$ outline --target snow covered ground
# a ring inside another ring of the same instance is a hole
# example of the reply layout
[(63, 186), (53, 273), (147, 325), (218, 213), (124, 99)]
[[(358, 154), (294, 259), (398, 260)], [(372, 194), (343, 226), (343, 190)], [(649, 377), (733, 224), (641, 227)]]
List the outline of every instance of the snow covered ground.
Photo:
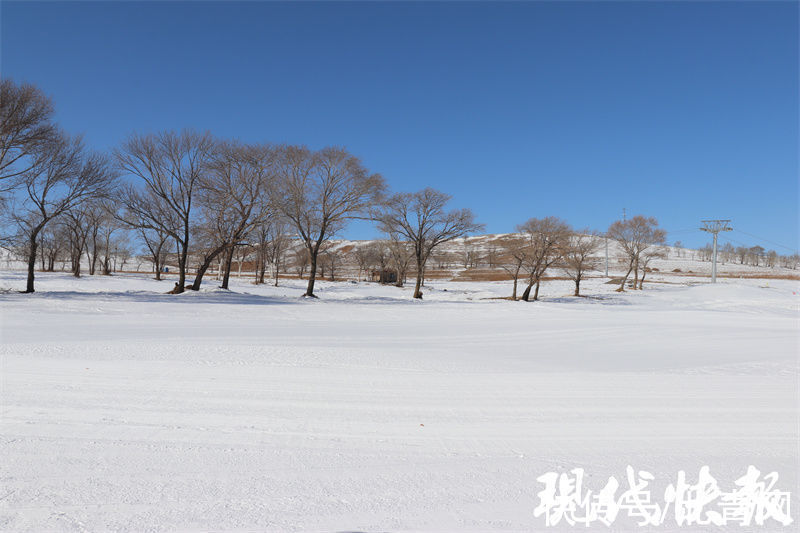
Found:
[[(302, 281), (286, 281), (283, 287), (256, 286), (234, 278), (231, 292), (212, 290), (175, 296), (163, 294), (173, 283), (132, 276), (70, 278), (67, 274), (38, 274), (36, 295), (15, 294), (24, 284), (21, 272), (0, 272), (1, 333), (0, 530), (272, 530), (276, 531), (545, 530), (543, 517), (534, 517), (540, 474), (585, 468), (589, 487), (599, 491), (610, 474), (624, 482), (626, 465), (652, 472), (658, 480), (674, 482), (680, 469), (692, 480), (704, 464), (726, 490), (751, 465), (780, 474), (779, 489), (791, 491), (794, 525), (708, 527), (708, 531), (794, 531), (799, 518), (798, 333), (800, 282), (777, 280), (705, 280), (660, 276), (643, 291), (618, 294), (600, 278), (585, 281), (586, 298), (572, 298), (570, 282), (547, 282), (537, 304), (491, 299), (510, 294), (510, 283), (431, 282), (423, 302), (410, 300), (410, 289), (351, 283), (319, 283), (317, 301), (300, 300)], [(699, 531), (699, 527), (679, 528), (670, 519), (656, 531)], [(619, 519), (612, 529), (645, 531)]]

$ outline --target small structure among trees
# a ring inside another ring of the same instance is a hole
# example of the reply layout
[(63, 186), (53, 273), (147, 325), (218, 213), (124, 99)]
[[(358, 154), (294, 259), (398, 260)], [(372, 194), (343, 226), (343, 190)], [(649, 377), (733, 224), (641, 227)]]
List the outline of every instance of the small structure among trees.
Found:
[(371, 273), (371, 281), (376, 282), (383, 284), (396, 284), (398, 281), (398, 275), (396, 270), (390, 269), (383, 269), (381, 270), (373, 270)]

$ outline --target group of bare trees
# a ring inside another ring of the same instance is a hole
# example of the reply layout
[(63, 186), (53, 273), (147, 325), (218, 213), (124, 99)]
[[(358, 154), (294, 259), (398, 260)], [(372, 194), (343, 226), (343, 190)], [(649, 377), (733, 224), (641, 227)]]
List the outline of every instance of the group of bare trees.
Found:
[[(53, 221), (78, 217), (77, 212), (88, 202), (108, 198), (114, 189), (117, 172), (108, 156), (87, 149), (80, 138), (63, 132), (52, 121), (53, 105), (35, 86), (25, 84), (17, 85), (10, 80), (0, 80), (0, 187), (5, 194), (3, 205), (3, 219), (13, 227), (13, 233), (3, 236), (4, 243), (14, 243), (21, 249), (27, 263), (27, 278), (25, 292), (33, 292), (38, 249), (45, 230)], [(76, 239), (83, 243), (83, 235), (76, 235), (69, 229), (63, 234), (70, 235), (70, 245), (74, 248)], [(50, 241), (60, 238), (59, 232), (52, 232), (47, 236)], [(52, 251), (46, 263), (53, 259)], [(73, 260), (77, 260), (73, 249)]]
[[(28, 267), (27, 292), (33, 292), (37, 251), (45, 268), (52, 268), (58, 256), (68, 254), (72, 272), (79, 276), (84, 253), (92, 273), (98, 263), (106, 274), (110, 269), (112, 232), (124, 230), (142, 243), (159, 279), (168, 259), (176, 261), (178, 280), (172, 292), (199, 290), (205, 274), (215, 263), (224, 269), (223, 287), (227, 287), (234, 255), (239, 253), (239, 269), (250, 251), (255, 257), (256, 282), (264, 282), (267, 265), (271, 265), (276, 283), (292, 238), (300, 242), (298, 262), (309, 281), (304, 296), (313, 297), (318, 269), (334, 277), (340, 261), (328, 243), (354, 219), (376, 219), (389, 236), (395, 264), (405, 272), (408, 261), (401, 252), (407, 245), (414, 249), (418, 273), (417, 298), (426, 260), (437, 245), (479, 228), (469, 211), (445, 211), (448, 196), (428, 188), (418, 193), (387, 195), (383, 177), (367, 170), (359, 159), (340, 146), (313, 150), (304, 146), (253, 144), (218, 139), (207, 133), (188, 131), (130, 135), (110, 156), (86, 150), (80, 138), (65, 134), (52, 121), (53, 105), (36, 87), (1, 81), (0, 191), (6, 192), (3, 215), (17, 228), (13, 236), (4, 236), (4, 242), (24, 251)], [(193, 269), (195, 274), (191, 284), (187, 279)]]
[[(0, 81), (0, 205), (3, 229), (0, 245), (16, 250), (28, 265), (26, 292), (33, 292), (37, 259), (42, 270), (52, 270), (59, 259), (78, 277), (84, 264), (90, 273), (110, 274), (118, 261), (122, 268), (135, 254), (129, 242), (136, 241), (159, 279), (168, 265), (177, 265), (177, 282), (172, 292), (199, 290), (206, 274), (215, 269), (224, 289), (228, 286), (234, 260), (240, 273), (244, 265), (255, 274), (255, 283), (265, 283), (268, 268), (275, 284), (292, 263), (299, 277), (308, 279), (304, 296), (313, 297), (318, 274), (335, 280), (347, 257), (330, 241), (355, 219), (374, 220), (386, 239), (355, 247), (348, 255), (358, 266), (358, 278), (392, 270), (394, 283), (401, 287), (412, 273), (415, 279), (413, 298), (421, 298), (428, 263), (476, 268), (483, 257), (465, 237), (462, 252), (453, 252), (443, 245), (483, 229), (469, 209), (449, 209), (450, 196), (429, 187), (417, 192), (389, 194), (383, 177), (368, 170), (359, 159), (340, 146), (313, 150), (304, 146), (243, 143), (189, 130), (131, 135), (108, 155), (88, 150), (80, 138), (65, 133), (53, 122), (53, 103), (34, 86)], [(512, 299), (516, 300), (520, 281), (523, 285), (521, 300), (538, 300), (541, 282), (555, 270), (574, 281), (576, 297), (588, 272), (597, 268), (599, 247), (604, 239), (615, 242), (626, 272), (618, 288), (641, 289), (652, 259), (662, 256), (665, 234), (655, 219), (639, 216), (613, 223), (604, 235), (586, 229), (576, 231), (558, 217), (533, 218), (517, 227), (518, 233), (491, 244), (485, 258), (490, 268), (503, 268), (513, 280)], [(757, 247), (726, 247), (722, 248), (723, 260), (771, 265), (799, 263)]]
[(594, 255), (598, 245), (593, 233), (587, 230), (576, 232), (563, 220), (553, 216), (540, 219), (533, 218), (518, 226), (518, 237), (504, 240), (499, 251), (501, 267), (511, 275), (513, 282), (511, 299), (516, 300), (519, 280), (524, 280), (526, 284), (521, 297), (522, 301), (529, 301), (533, 290), (533, 301), (538, 300), (540, 286), (545, 274), (555, 266), (560, 267), (575, 283), (575, 296), (580, 295), (580, 284), (586, 273), (594, 267), (595, 261)]
[(627, 220), (614, 222), (604, 236), (589, 229), (575, 230), (564, 220), (552, 216), (539, 219), (533, 218), (517, 227), (517, 235), (500, 240), (498, 251), (493, 250), (501, 267), (511, 276), (513, 283), (511, 299), (516, 301), (519, 281), (524, 280), (525, 287), (520, 297), (523, 301), (538, 300), (541, 283), (547, 274), (557, 270), (573, 281), (575, 286), (574, 295), (580, 297), (580, 285), (588, 273), (598, 268), (600, 260), (598, 253), (606, 238), (617, 243), (627, 273), (620, 281), (618, 290), (622, 291), (633, 272), (632, 289), (641, 289), (649, 265), (653, 258), (663, 256), (664, 230), (659, 229), (656, 219), (637, 216)]
[(122, 227), (109, 211), (108, 204), (90, 200), (78, 205), (66, 212), (41, 232), (38, 249), (43, 271), (54, 271), (55, 262), (60, 258), (69, 262), (70, 270), (75, 277), (81, 276), (84, 257), (90, 276), (98, 272), (104, 275), (110, 275), (118, 258), (120, 262), (120, 269), (124, 268), (125, 264), (133, 255), (128, 238)]
[[(799, 254), (783, 255), (774, 250), (768, 250), (761, 246), (746, 246), (742, 245), (735, 247), (729, 242), (722, 245), (719, 249), (719, 253), (718, 258), (724, 263), (737, 263), (742, 265), (761, 266), (772, 268), (779, 266), (785, 268), (796, 269), (800, 263), (800, 258)], [(704, 255), (711, 256), (706, 251), (712, 248), (710, 244), (703, 247)]]
[[(800, 265), (800, 255), (796, 253), (787, 255), (783, 255), (772, 249), (768, 250), (760, 245), (750, 246), (743, 245), (735, 246), (730, 242), (726, 242), (718, 247), (718, 261), (723, 264), (727, 263), (759, 267), (797, 269)], [(713, 257), (713, 247), (712, 243), (708, 243), (696, 251), (698, 260), (711, 261)], [(677, 249), (680, 242), (676, 242), (672, 247)]]
[[(316, 151), (300, 146), (257, 145), (215, 140), (210, 135), (184, 131), (130, 137), (115, 154), (124, 173), (137, 178), (139, 182), (127, 185), (119, 199), (123, 220), (128, 226), (172, 239), (177, 244), (178, 280), (174, 292), (181, 292), (186, 288), (199, 289), (206, 271), (220, 255), (226, 266), (222, 287), (227, 288), (234, 252), (244, 246), (254, 247), (259, 281), (263, 283), (267, 265), (272, 265), (276, 281), (288, 245), (287, 232), (298, 236), (308, 265), (308, 282), (305, 296), (313, 297), (317, 271), (323, 259), (329, 272), (336, 269), (335, 256), (325, 255), (325, 244), (352, 219), (369, 217), (368, 211), (380, 202), (385, 186), (382, 177), (367, 171), (358, 158), (341, 148), (331, 147)], [(186, 285), (191, 250), (199, 258), (193, 283)]]

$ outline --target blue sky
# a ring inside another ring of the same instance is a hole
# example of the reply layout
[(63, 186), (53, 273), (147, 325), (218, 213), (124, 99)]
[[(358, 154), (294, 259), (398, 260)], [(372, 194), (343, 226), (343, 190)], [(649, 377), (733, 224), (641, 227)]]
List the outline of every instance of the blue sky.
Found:
[[(701, 218), (731, 218), (737, 230), (726, 237), (789, 252), (763, 240), (798, 248), (798, 2), (660, 2), (402, 3), (144, 2), (1, 2), (1, 75), (37, 84), (56, 101), (58, 121), (69, 131), (85, 133), (88, 144), (103, 150), (114, 146), (128, 133), (192, 127), (246, 140), (346, 146), (399, 191), (432, 186), (454, 195), (453, 207), (471, 207), (490, 232), (507, 232), (530, 217), (561, 216), (577, 227), (607, 228), (622, 212), (655, 216), (670, 233), (669, 240), (699, 246), (709, 239), (696, 229)], [(345, 234), (356, 239), (376, 236), (373, 227), (358, 223)]]

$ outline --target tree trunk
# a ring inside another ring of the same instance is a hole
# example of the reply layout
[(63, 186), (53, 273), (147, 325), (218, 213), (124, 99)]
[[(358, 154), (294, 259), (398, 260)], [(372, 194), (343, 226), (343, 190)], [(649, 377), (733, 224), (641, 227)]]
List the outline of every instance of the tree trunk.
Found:
[(519, 272), (521, 268), (521, 263), (517, 265), (517, 266), (514, 273), (513, 281), (512, 300), (515, 301), (517, 300), (517, 290), (518, 286)]
[(533, 281), (529, 281), (529, 282), (521, 297), (522, 302), (523, 301), (528, 302), (530, 297), (530, 293), (534, 283)]
[(258, 283), (260, 284), (264, 284), (265, 282), (266, 270), (266, 261), (262, 261), (260, 267), (259, 266), (258, 279)]
[(416, 263), (417, 261), (417, 271), (415, 287), (413, 298), (419, 299), (423, 299), (423, 294), (421, 291), (421, 287), (423, 284), (424, 268), (424, 264), (421, 255), (417, 254)]
[(160, 256), (163, 245), (163, 242), (156, 248), (154, 256), (153, 254), (155, 273), (155, 279), (159, 281), (161, 280), (161, 271), (163, 266), (161, 263), (161, 256)]
[(91, 256), (87, 246), (87, 256), (89, 256), (89, 274), (94, 275), (96, 271), (96, 263), (98, 258), (97, 239), (97, 231), (95, 230), (92, 236), (92, 249)]
[(178, 285), (177, 289), (176, 294), (180, 294), (184, 292), (185, 288), (186, 276), (186, 265), (188, 254), (188, 247), (182, 243), (179, 243), (178, 268), (179, 278), (177, 284)]
[(624, 287), (628, 277), (632, 271), (633, 269), (633, 264), (632, 260), (629, 264), (629, 268), (621, 282), (620, 286), (617, 290), (617, 292), (622, 292), (624, 291)]
[(202, 281), (204, 275), (208, 269), (215, 258), (221, 253), (225, 250), (225, 246), (220, 246), (211, 252), (211, 254), (207, 256), (203, 262), (198, 268), (195, 278), (191, 287), (191, 290), (195, 291), (199, 291)]
[(398, 266), (396, 270), (396, 276), (397, 276), (395, 284), (396, 287), (403, 287), (406, 278), (407, 272), (407, 265), (402, 268)]
[(309, 248), (310, 262), (309, 269), (309, 273), (307, 289), (303, 297), (316, 297), (313, 292), (315, 284), (315, 280), (317, 267), (318, 246), (313, 248)]
[(72, 251), (73, 263), (73, 276), (77, 278), (81, 278), (81, 260), (82, 254), (80, 249), (76, 252)]
[(38, 244), (37, 239), (39, 233), (44, 225), (41, 225), (33, 229), (29, 241), (30, 248), (28, 258), (28, 263), (27, 280), (25, 293), (34, 293), (35, 266), (36, 264)]
[(535, 287), (534, 296), (533, 300), (536, 301), (538, 301), (538, 297), (540, 286), (540, 282), (537, 278), (537, 281)]
[(231, 246), (229, 251), (225, 258), (225, 270), (222, 283), (220, 288), (228, 290), (229, 284), (230, 275), (235, 247)]
[(193, 291), (199, 291), (202, 281), (204, 275), (210, 265), (210, 261), (206, 260), (199, 266), (196, 273), (195, 278), (192, 284), (191, 289)]
[[(276, 259), (274, 269), (274, 286), (278, 288), (279, 279), (280, 260)], [(262, 274), (262, 284), (263, 282), (263, 272)]]
[(185, 266), (182, 254), (180, 252), (178, 255), (178, 273), (179, 277), (175, 288), (175, 294), (180, 294), (184, 292), (185, 288)]
[(575, 279), (575, 289), (574, 296), (580, 296), (580, 285), (581, 279), (580, 275), (577, 275)]
[(46, 255), (44, 246), (42, 241), (39, 246), (40, 248), (41, 271), (46, 271)]

